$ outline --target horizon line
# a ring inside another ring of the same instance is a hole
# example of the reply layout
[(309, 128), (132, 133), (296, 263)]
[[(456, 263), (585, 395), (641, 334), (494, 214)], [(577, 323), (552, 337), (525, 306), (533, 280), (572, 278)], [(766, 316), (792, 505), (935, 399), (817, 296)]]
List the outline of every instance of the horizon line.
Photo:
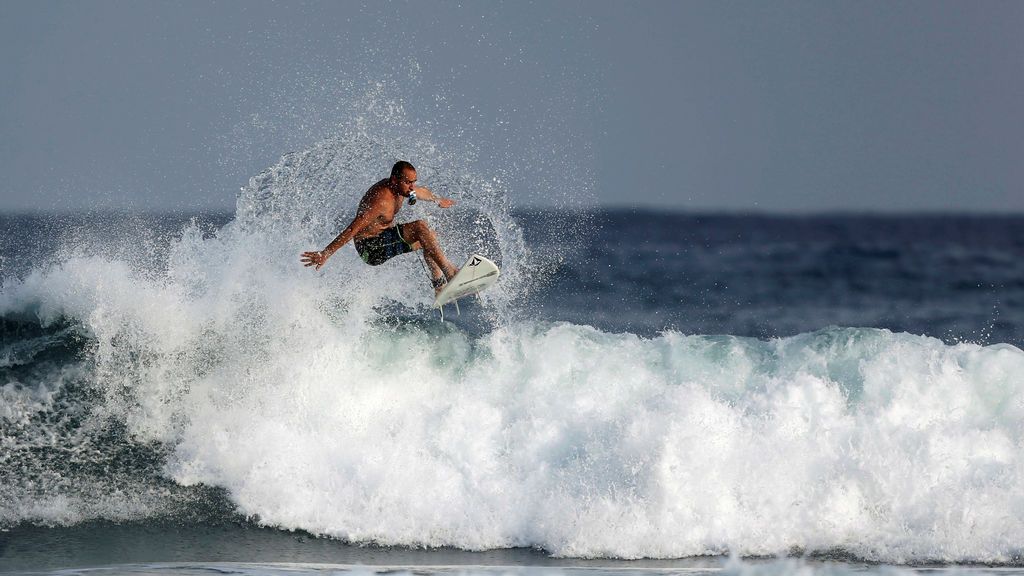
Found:
[[(1024, 217), (1024, 211), (965, 210), (961, 209), (846, 209), (790, 210), (711, 208), (687, 208), (672, 206), (661, 208), (649, 205), (632, 206), (617, 204), (616, 205), (564, 206), (545, 206), (537, 205), (512, 208), (512, 213), (538, 213), (568, 211), (572, 212), (657, 214), (684, 216), (739, 217), (803, 218), (812, 217), (948, 217), (952, 216), (969, 217), (1011, 218)], [(170, 215), (185, 216), (207, 215), (228, 216), (235, 214), (235, 208), (148, 208), (144, 209), (122, 208), (90, 208), (86, 209), (0, 209), (0, 217), (21, 217), (132, 216), (166, 216)]]

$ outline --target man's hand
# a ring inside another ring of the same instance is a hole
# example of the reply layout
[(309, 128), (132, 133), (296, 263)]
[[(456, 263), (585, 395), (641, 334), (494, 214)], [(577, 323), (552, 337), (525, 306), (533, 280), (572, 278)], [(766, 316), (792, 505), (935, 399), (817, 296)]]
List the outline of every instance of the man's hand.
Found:
[(444, 208), (448, 208), (454, 205), (455, 201), (451, 199), (447, 198), (438, 198), (436, 201), (439, 207)]
[(317, 271), (322, 267), (330, 255), (325, 251), (307, 251), (302, 254), (301, 260), (305, 267), (314, 266)]

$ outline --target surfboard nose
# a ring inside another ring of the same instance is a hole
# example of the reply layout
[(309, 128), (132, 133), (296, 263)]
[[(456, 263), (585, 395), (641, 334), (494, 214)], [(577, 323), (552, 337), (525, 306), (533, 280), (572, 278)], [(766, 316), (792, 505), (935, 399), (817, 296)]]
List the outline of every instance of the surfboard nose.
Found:
[(448, 283), (437, 294), (435, 298), (434, 307), (440, 307), (445, 304), (466, 296), (477, 293), (488, 288), (494, 284), (500, 275), (500, 271), (496, 264), (484, 256), (477, 254), (472, 254), (465, 264), (453, 278), (449, 279)]

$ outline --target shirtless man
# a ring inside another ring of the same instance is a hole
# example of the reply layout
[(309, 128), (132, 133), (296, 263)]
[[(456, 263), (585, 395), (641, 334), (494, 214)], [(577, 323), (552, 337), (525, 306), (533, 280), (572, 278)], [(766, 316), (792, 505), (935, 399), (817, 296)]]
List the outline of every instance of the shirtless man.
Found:
[(416, 200), (435, 202), (442, 208), (448, 208), (456, 203), (452, 200), (435, 196), (426, 187), (416, 187), (417, 177), (416, 170), (410, 162), (400, 161), (393, 166), (390, 177), (374, 184), (365, 194), (359, 204), (355, 218), (323, 251), (305, 251), (300, 259), (306, 267), (313, 266), (318, 270), (322, 267), (328, 258), (350, 240), (354, 240), (354, 245), (361, 258), (368, 264), (376, 266), (395, 256), (420, 249), (424, 249), (424, 258), (432, 274), (432, 284), (437, 292), (458, 270), (448, 260), (441, 249), (434, 233), (423, 219), (397, 225), (393, 220), (407, 198), (412, 205)]

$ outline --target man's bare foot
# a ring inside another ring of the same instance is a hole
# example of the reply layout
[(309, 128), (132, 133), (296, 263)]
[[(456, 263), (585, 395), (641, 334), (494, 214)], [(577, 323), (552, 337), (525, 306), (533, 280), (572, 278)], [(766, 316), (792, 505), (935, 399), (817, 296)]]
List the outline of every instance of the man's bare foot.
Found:
[(430, 281), (435, 291), (435, 297), (442, 290), (447, 283), (448, 279), (444, 276), (440, 276), (442, 277), (435, 278)]

